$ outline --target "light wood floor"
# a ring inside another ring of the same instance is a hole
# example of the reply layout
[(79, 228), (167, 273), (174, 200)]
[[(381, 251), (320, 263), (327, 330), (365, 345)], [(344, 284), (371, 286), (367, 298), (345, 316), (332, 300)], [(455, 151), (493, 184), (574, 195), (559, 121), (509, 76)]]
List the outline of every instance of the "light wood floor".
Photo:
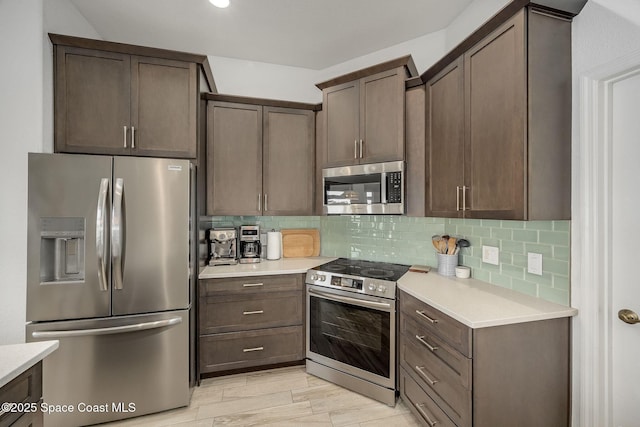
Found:
[(189, 407), (107, 424), (102, 426), (190, 426), (197, 427), (232, 426), (293, 426), (330, 427), (334, 426), (357, 427), (383, 427), (416, 426), (420, 425), (401, 400), (393, 408), (307, 374), (304, 366), (292, 367), (207, 379), (201, 382), (201, 386), (194, 389)]

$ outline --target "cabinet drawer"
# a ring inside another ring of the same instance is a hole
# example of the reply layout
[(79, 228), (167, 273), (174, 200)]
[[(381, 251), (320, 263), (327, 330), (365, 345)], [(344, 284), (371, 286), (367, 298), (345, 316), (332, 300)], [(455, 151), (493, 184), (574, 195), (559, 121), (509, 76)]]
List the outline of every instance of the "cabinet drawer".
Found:
[(304, 359), (303, 326), (294, 326), (241, 332), (217, 334), (200, 337), (201, 373), (212, 372), (294, 361)]
[(200, 298), (200, 334), (207, 334), (247, 330), (252, 329), (299, 325), (303, 324), (303, 294), (299, 291), (294, 292), (286, 292), (270, 293), (263, 295), (219, 295)]
[(401, 341), (405, 344), (411, 344), (410, 348), (415, 354), (418, 360), (422, 361), (423, 364), (427, 364), (440, 371), (454, 382), (467, 389), (471, 389), (471, 378), (472, 360), (455, 350), (425, 327), (416, 323), (412, 319), (402, 316), (400, 328), (402, 336)]
[(423, 425), (433, 427), (438, 426), (457, 427), (438, 406), (411, 377), (407, 373), (402, 367), (400, 370), (400, 384), (401, 396), (412, 412), (416, 415)]
[(401, 310), (427, 331), (445, 341), (455, 349), (468, 357), (471, 357), (472, 330), (466, 326), (436, 309), (410, 295), (404, 292), (401, 292), (400, 300)]
[[(38, 363), (11, 381), (0, 389), (0, 403), (33, 404), (39, 408), (39, 402), (42, 395), (42, 361)], [(11, 425), (23, 415), (24, 420), (41, 419), (41, 415), (38, 410), (34, 415), (34, 419), (29, 412), (20, 413), (7, 411), (4, 413), (0, 413), (0, 425), (2, 427)]]
[(443, 350), (443, 348), (438, 348), (435, 353), (421, 347), (419, 343), (403, 334), (401, 338), (400, 351), (401, 365), (425, 391), (459, 427), (471, 426), (472, 409), (471, 388), (470, 380), (471, 360), (467, 358), (467, 363), (462, 365), (465, 370), (461, 375), (434, 354)]
[(199, 281), (200, 293), (200, 297), (217, 294), (251, 294), (271, 292), (301, 291), (303, 288), (303, 274), (296, 274), (294, 275), (280, 275), (258, 276), (252, 276), (217, 279), (208, 279)]

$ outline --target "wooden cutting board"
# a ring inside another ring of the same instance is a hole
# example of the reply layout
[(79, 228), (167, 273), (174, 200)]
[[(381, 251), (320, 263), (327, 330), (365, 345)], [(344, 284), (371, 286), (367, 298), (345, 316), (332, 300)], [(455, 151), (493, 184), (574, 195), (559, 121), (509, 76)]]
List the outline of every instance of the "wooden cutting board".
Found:
[(281, 229), (282, 239), (283, 258), (320, 256), (320, 237), (318, 229)]

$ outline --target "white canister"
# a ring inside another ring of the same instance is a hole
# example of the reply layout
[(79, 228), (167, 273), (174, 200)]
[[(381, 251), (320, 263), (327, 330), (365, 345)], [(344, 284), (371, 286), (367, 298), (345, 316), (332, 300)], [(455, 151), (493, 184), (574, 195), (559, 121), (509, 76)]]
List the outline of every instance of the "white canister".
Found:
[(282, 254), (282, 234), (278, 231), (272, 230), (267, 233), (267, 260), (277, 260), (281, 258)]

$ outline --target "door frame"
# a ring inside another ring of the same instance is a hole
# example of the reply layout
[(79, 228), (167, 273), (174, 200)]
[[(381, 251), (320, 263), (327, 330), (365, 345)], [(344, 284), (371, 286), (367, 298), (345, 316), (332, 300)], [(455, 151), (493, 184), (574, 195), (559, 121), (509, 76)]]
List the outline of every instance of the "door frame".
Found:
[(594, 427), (611, 425), (612, 419), (612, 376), (611, 355), (613, 310), (612, 303), (612, 281), (610, 240), (612, 235), (611, 219), (612, 189), (612, 94), (613, 84), (640, 73), (640, 50), (580, 74), (574, 84), (578, 97), (573, 104), (580, 107), (574, 111), (573, 170), (574, 182), (572, 192), (571, 305), (579, 309), (579, 315), (573, 319), (573, 335), (572, 368), (573, 387), (572, 426)]

